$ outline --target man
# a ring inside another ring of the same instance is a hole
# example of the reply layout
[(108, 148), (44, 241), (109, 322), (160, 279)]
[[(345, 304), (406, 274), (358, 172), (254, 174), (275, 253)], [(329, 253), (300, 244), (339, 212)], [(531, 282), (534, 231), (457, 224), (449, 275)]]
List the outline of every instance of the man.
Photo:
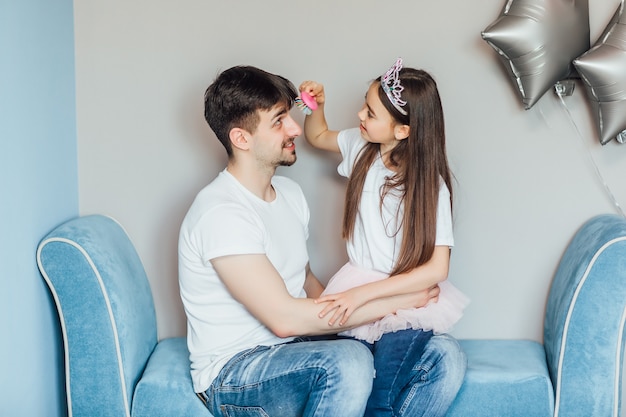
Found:
[(374, 372), (371, 352), (356, 340), (311, 340), (302, 336), (331, 334), (373, 321), (398, 309), (424, 305), (438, 295), (438, 288), (410, 295), (377, 300), (357, 309), (342, 327), (319, 315), (324, 306), (313, 301), (324, 288), (309, 268), (307, 249), (309, 210), (302, 191), (293, 180), (274, 175), (277, 166), (290, 166), (296, 161), (295, 138), (302, 133), (300, 126), (288, 115), (297, 94), (292, 84), (284, 78), (253, 67), (240, 66), (223, 71), (205, 93), (205, 117), (228, 154), (227, 168), (199, 193), (182, 223), (179, 244), (180, 290), (188, 321), (188, 340), (194, 389), (214, 416), (258, 415), (281, 416), (362, 416), (370, 393)]

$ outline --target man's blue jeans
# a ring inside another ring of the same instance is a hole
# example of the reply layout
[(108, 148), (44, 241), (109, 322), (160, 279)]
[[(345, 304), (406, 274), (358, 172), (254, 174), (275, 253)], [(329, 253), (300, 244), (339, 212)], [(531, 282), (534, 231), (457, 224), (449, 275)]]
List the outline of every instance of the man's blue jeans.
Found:
[(417, 417), (421, 416), (436, 417), (445, 415), (462, 384), (466, 368), (466, 359), (457, 341), (452, 337), (445, 335), (432, 336), (432, 331), (407, 330), (384, 334), (381, 339), (372, 344), (363, 342), (373, 353), (376, 372), (372, 392), (367, 405), (365, 417), (400, 417), (404, 416)]
[(303, 338), (289, 343), (273, 346), (259, 346), (239, 353), (228, 362), (206, 392), (207, 408), (216, 417), (295, 417), (299, 416), (316, 417), (362, 417), (371, 391), (374, 372), (372, 355), (364, 345), (352, 339), (308, 341)]

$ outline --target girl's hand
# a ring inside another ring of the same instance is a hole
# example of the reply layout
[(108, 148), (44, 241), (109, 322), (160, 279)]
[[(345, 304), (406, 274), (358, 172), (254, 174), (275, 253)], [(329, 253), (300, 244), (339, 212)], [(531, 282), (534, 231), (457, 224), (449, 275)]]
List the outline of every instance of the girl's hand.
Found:
[[(319, 297), (315, 301), (316, 304), (327, 303), (318, 315), (321, 319), (333, 311), (333, 314), (328, 323), (330, 327), (336, 324), (343, 326), (355, 310), (370, 301), (364, 292), (359, 290), (364, 286), (353, 288), (344, 292), (333, 294), (329, 294)], [(433, 287), (412, 293), (404, 294), (392, 297), (397, 301), (397, 309), (426, 307), (426, 305), (438, 302), (440, 290), (439, 285)]]
[(332, 312), (333, 314), (328, 323), (331, 327), (336, 323), (341, 326), (345, 324), (354, 311), (368, 301), (367, 298), (361, 297), (357, 287), (341, 293), (333, 294), (328, 294), (320, 297), (315, 300), (316, 303), (327, 303), (318, 316), (322, 318)]
[(318, 105), (324, 104), (325, 100), (324, 89), (323, 85), (314, 81), (303, 81), (299, 87), (299, 91), (304, 91), (313, 97), (316, 101)]

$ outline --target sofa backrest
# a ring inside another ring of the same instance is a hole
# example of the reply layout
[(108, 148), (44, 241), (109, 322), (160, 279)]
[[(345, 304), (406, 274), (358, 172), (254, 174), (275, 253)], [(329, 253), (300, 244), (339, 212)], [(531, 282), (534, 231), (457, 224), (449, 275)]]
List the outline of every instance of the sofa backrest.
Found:
[(55, 301), (62, 329), (65, 355), (66, 384), (69, 416), (130, 416), (131, 402), (134, 389), (157, 342), (155, 311), (150, 287), (141, 261), (129, 237), (117, 222), (105, 216), (95, 215), (73, 219), (61, 225), (48, 234), (40, 243), (37, 253), (38, 265)]
[[(548, 364), (555, 391), (555, 415), (606, 416), (619, 416), (621, 392), (622, 361), (624, 348), (624, 329), (626, 301), (626, 218), (616, 215), (600, 215), (589, 220), (578, 230), (563, 256), (558, 268), (549, 294), (544, 325), (544, 342)], [(614, 382), (606, 385), (607, 380)]]

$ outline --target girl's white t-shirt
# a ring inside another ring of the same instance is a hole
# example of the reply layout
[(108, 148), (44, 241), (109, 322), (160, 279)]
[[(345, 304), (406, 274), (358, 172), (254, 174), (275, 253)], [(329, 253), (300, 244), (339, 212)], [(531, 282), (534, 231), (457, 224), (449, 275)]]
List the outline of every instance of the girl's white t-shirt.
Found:
[[(403, 206), (397, 192), (390, 191), (385, 198), (381, 208), (380, 202), (381, 190), (387, 177), (391, 176), (395, 173), (386, 167), (379, 156), (369, 169), (364, 186), (354, 230), (354, 236), (347, 244), (347, 251), (350, 262), (357, 266), (382, 272), (388, 274), (392, 271), (402, 243), (402, 236), (401, 223), (403, 216)], [(345, 177), (350, 176), (360, 151), (367, 143), (362, 137), (358, 128), (341, 131), (338, 136), (338, 143), (343, 159), (338, 168), (339, 174)], [(450, 192), (442, 179), (439, 191), (435, 245), (445, 245), (450, 247), (454, 246), (453, 231), (450, 201)]]

